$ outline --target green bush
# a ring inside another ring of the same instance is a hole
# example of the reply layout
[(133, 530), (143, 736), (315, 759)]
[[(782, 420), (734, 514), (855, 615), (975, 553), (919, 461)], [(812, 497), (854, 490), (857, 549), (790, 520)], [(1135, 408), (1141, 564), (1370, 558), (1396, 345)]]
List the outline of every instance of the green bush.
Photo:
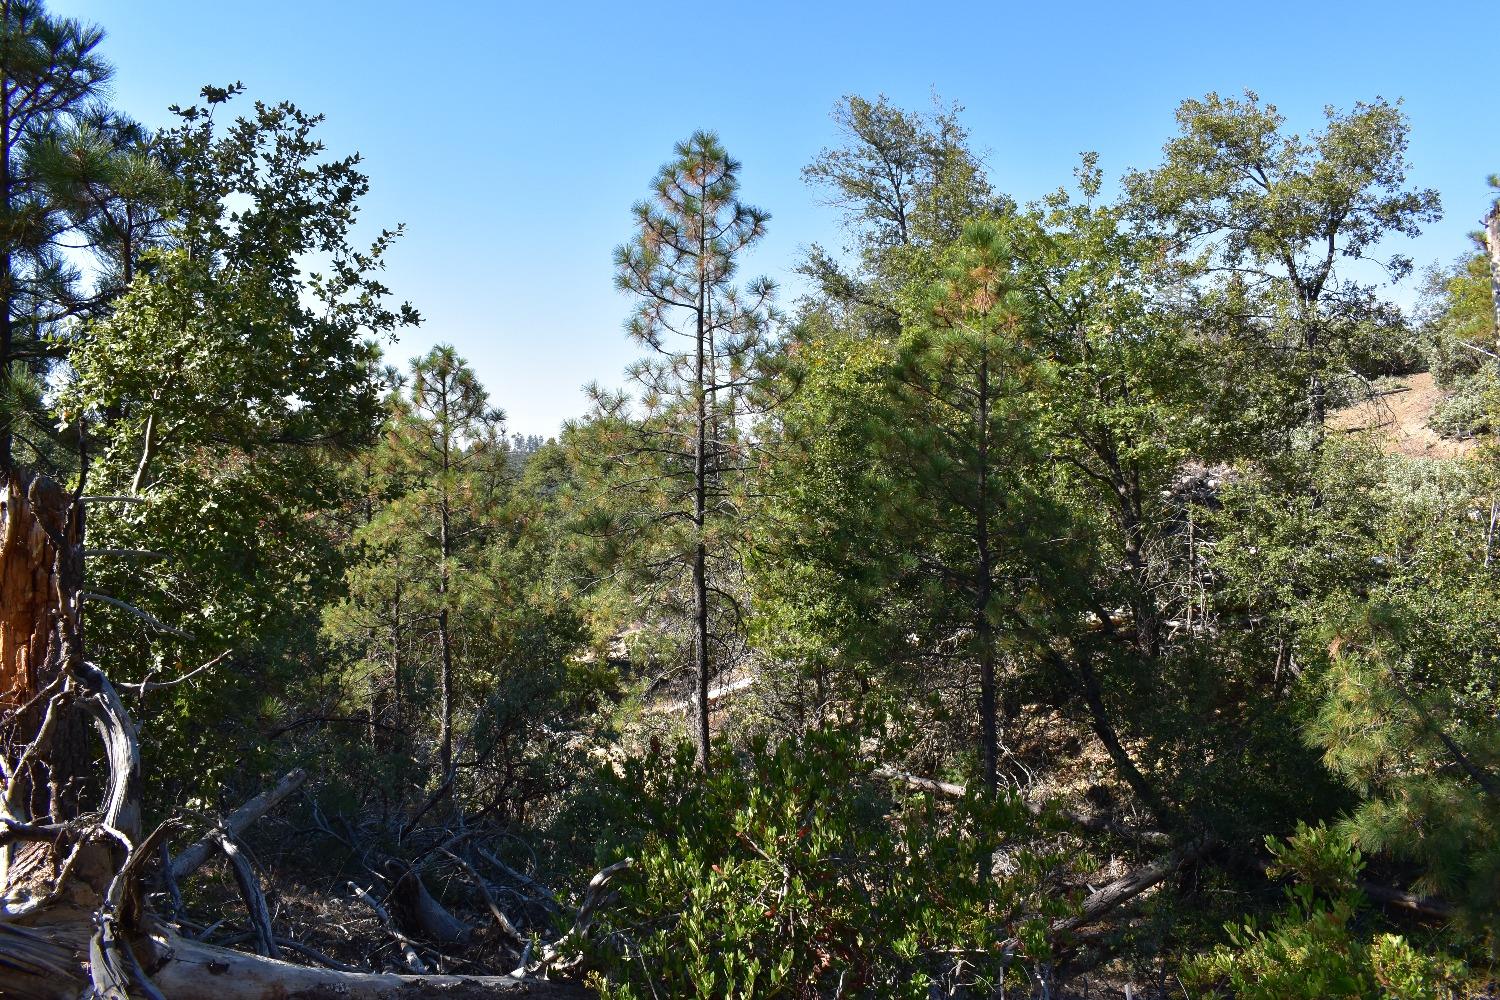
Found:
[(821, 731), (772, 747), (762, 738), (738, 758), (720, 757), (707, 779), (695, 769), (687, 751), (628, 762), (613, 783), (621, 805), (638, 823), (631, 850), (637, 862), (620, 886), (618, 901), (604, 912), (589, 955), (602, 996), (619, 1000), (657, 996), (689, 997), (854, 996), (926, 998), (931, 986), (993, 988), (1008, 973), (1019, 982), (1025, 968), (1047, 959), (1046, 922), (1067, 910), (1067, 902), (1039, 891), (1055, 859), (1017, 844), (1032, 820), (1017, 801), (966, 799), (954, 806), (917, 795), (903, 800), (856, 759), (848, 732)]
[(1463, 439), (1489, 432), (1492, 428), (1496, 389), (1495, 379), (1492, 371), (1488, 369), (1456, 383), (1449, 395), (1434, 408), (1430, 421), (1432, 428), (1444, 437)]
[(1360, 852), (1335, 830), (1299, 824), (1297, 833), (1283, 845), (1268, 837), (1267, 844), (1276, 860), (1267, 873), (1273, 877), (1290, 876), (1297, 880), (1285, 890), (1287, 907), (1263, 930), (1253, 922), (1227, 925), (1228, 943), (1186, 965), (1183, 975), (1184, 984), (1204, 991), (1204, 997), (1232, 996), (1237, 1000), (1445, 1000), (1458, 997), (1465, 970), (1463, 964), (1446, 956), (1420, 953), (1399, 935), (1384, 933), (1365, 936), (1353, 925), (1364, 901), (1357, 888), (1362, 862)]

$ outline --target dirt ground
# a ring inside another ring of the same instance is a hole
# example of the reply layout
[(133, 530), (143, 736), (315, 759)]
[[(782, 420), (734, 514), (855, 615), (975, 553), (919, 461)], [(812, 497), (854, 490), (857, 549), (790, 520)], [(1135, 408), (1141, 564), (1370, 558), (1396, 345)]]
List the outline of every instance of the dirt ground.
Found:
[(1328, 422), (1330, 429), (1347, 433), (1373, 431), (1379, 435), (1386, 452), (1421, 458), (1454, 459), (1462, 456), (1478, 445), (1476, 440), (1453, 440), (1440, 437), (1429, 425), (1433, 409), (1444, 397), (1428, 372), (1399, 377), (1392, 386), (1382, 389), (1371, 400), (1334, 412)]

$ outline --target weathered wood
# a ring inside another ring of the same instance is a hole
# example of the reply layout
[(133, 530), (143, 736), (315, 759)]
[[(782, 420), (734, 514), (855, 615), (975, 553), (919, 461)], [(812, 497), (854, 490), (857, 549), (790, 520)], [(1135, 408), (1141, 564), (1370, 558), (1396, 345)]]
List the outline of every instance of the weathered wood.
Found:
[(523, 947), (527, 944), (526, 938), (522, 935), (499, 906), (484, 880), (469, 862), (450, 851), (444, 850), (444, 853), (463, 868), (485, 903), (502, 935), (518, 946)]
[(218, 836), (220, 832), (232, 838), (238, 838), (245, 829), (278, 805), (306, 782), (306, 772), (300, 768), (290, 772), (274, 787), (254, 797), (224, 819), (216, 829), (190, 846), (174, 859), (170, 869), (172, 880), (181, 881), (201, 867), (218, 848)]
[(279, 958), (280, 954), (273, 931), (268, 907), (257, 876), (249, 860), (229, 836), (219, 831), (217, 837), (219, 844), (230, 864), (235, 880), (247, 909), (250, 925), (255, 935), (257, 953), (270, 958)]
[(1202, 856), (1213, 843), (1207, 838), (1200, 838), (1182, 845), (1167, 855), (1100, 888), (1085, 898), (1077, 914), (1053, 922), (1051, 929), (1053, 934), (1063, 933), (1091, 923), (1163, 881), (1186, 864)]
[(408, 869), (388, 872), (396, 877), (390, 901), (396, 908), (398, 920), (410, 934), (441, 946), (460, 945), (469, 941), (475, 931), (472, 926), (454, 916), (432, 896), (418, 872)]
[[(527, 1000), (581, 1000), (592, 995), (575, 983), (508, 976), (405, 975), (349, 972), (307, 967), (220, 948), (162, 932), (136, 941), (136, 951), (163, 1000), (493, 1000), (497, 998), (523, 998)], [(90, 933), (86, 920), (34, 928), (23, 928), (0, 924), (0, 995), (9, 1000), (76, 1000), (90, 983), (85, 967)]]
[(1445, 901), (1431, 897), (1424, 897), (1369, 881), (1360, 881), (1359, 889), (1372, 901), (1387, 907), (1411, 912), (1423, 917), (1436, 920), (1451, 920), (1455, 914), (1454, 907)]
[(418, 973), (426, 973), (427, 969), (412, 941), (397, 928), (383, 905), (369, 892), (355, 883), (349, 882), (349, 887), (355, 894), (373, 913), (400, 947), (403, 955), (403, 959), (409, 968)]
[(79, 593), (82, 577), (82, 508), (61, 485), (45, 476), (15, 472), (0, 478), (0, 720), (9, 753), (18, 755), (35, 742), (27, 766), (9, 768), (6, 798), (20, 820), (49, 814), (53, 820), (67, 820), (79, 815), (74, 795), (91, 766), (86, 722), (71, 706), (64, 706), (45, 734), (40, 733), (43, 714), (50, 708), (42, 694), (60, 682), (81, 654)]
[(544, 948), (541, 956), (528, 970), (533, 972), (544, 971), (558, 965), (575, 949), (579, 940), (587, 934), (592, 925), (597, 908), (609, 894), (609, 883), (619, 874), (633, 867), (635, 862), (633, 858), (625, 858), (608, 866), (596, 873), (585, 890), (572, 927), (561, 938)]
[[(1062, 939), (1059, 952), (1065, 954), (1070, 951), (1067, 941), (1077, 929), (1091, 924), (1165, 880), (1185, 864), (1202, 856), (1213, 844), (1208, 838), (1199, 838), (1181, 846), (1164, 857), (1103, 886), (1085, 898), (1076, 914), (1052, 921), (1048, 934), (1055, 939)], [(1020, 939), (1009, 938), (1000, 945), (1002, 952), (1013, 953), (1021, 947)]]

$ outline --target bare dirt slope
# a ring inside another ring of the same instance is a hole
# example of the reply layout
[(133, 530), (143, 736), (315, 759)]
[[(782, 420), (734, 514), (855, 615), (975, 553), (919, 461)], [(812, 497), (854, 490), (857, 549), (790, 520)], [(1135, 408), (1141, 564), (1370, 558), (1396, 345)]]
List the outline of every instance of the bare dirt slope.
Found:
[(1425, 458), (1451, 459), (1461, 457), (1478, 445), (1476, 440), (1454, 440), (1441, 437), (1430, 426), (1432, 410), (1443, 399), (1443, 393), (1434, 383), (1431, 373), (1423, 372), (1401, 377), (1392, 387), (1382, 390), (1370, 400), (1335, 412), (1328, 421), (1331, 429), (1348, 433), (1372, 431), (1381, 438), (1383, 448), (1389, 453)]

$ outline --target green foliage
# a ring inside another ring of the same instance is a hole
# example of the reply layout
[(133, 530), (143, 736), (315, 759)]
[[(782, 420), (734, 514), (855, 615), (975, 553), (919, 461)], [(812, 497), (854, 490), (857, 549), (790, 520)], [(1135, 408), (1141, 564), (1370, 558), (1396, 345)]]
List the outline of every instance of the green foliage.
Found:
[(872, 100), (851, 94), (840, 101), (831, 116), (845, 138), (843, 146), (823, 149), (803, 171), (804, 180), (826, 192), (843, 211), (845, 225), (856, 238), (859, 266), (851, 271), (824, 248), (814, 244), (801, 270), (854, 327), (886, 339), (899, 330), (901, 293), (910, 285), (926, 283), (937, 277), (935, 254), (958, 239), (969, 222), (987, 215), (1002, 215), (1010, 210), (1011, 200), (992, 191), (979, 156), (970, 149), (959, 105), (944, 107), (936, 102), (927, 114), (895, 107), (884, 95)]
[(757, 471), (756, 485), (767, 499), (755, 507), (747, 569), (753, 601), (752, 636), (773, 664), (768, 678), (784, 711), (803, 728), (816, 727), (820, 716), (870, 682), (901, 685), (917, 700), (921, 673), (907, 670), (910, 652), (901, 640), (920, 624), (923, 613), (914, 595), (898, 592), (893, 583), (901, 571), (900, 531), (889, 522), (897, 508), (889, 496), (900, 489), (900, 461), (878, 446), (878, 425), (882, 419), (895, 360), (890, 346), (875, 340), (846, 338), (821, 313), (800, 322), (778, 362), (778, 383), (794, 387), (776, 409), (774, 457)]
[(589, 387), (595, 403), (589, 430), (605, 444), (588, 465), (597, 499), (584, 514), (590, 534), (606, 538), (596, 572), (629, 574), (636, 588), (652, 594), (641, 614), (674, 635), (672, 658), (690, 669), (695, 683), (696, 739), (701, 760), (707, 763), (709, 739), (707, 695), (710, 679), (739, 660), (744, 616), (740, 560), (744, 481), (751, 444), (746, 434), (761, 362), (778, 318), (772, 304), (775, 285), (767, 278), (752, 279), (742, 290), (733, 281), (747, 251), (764, 237), (769, 214), (739, 199), (739, 165), (711, 132), (698, 131), (677, 146), (652, 183), (652, 199), (634, 205), (635, 235), (615, 252), (616, 286), (638, 300), (625, 328), (633, 340), (651, 352), (626, 371), (640, 391), (638, 413), (626, 395)]
[[(277, 701), (315, 657), (316, 609), (330, 597), (340, 572), (338, 547), (318, 517), (337, 508), (345, 496), (335, 471), (338, 453), (371, 442), (380, 414), (376, 340), (417, 319), (409, 306), (390, 308), (376, 273), (393, 233), (381, 234), (369, 251), (351, 244), (358, 202), (368, 185), (354, 157), (328, 160), (313, 132), (319, 120), (288, 105), (261, 106), (222, 129), (204, 110), (185, 109), (179, 127), (161, 138), (177, 167), (162, 233), (109, 313), (86, 325), (70, 343), (71, 376), (55, 406), (88, 443), (87, 486), (93, 492), (137, 495), (137, 503), (100, 506), (89, 515), (90, 545), (127, 554), (93, 559), (90, 586), (135, 605), (165, 627), (106, 605), (90, 615), (90, 651), (119, 681), (177, 675), (227, 650), (229, 655), (194, 684), (172, 689), (155, 744), (194, 766), (170, 778), (209, 798), (219, 777), (240, 771), (269, 749), (254, 731), (283, 710)], [(302, 271), (308, 256), (327, 261), (327, 277)], [(232, 88), (213, 94), (211, 106), (228, 99)]]
[(1452, 392), (1487, 365), (1485, 356), (1474, 348), (1491, 350), (1497, 339), (1489, 260), (1484, 253), (1474, 253), (1445, 268), (1434, 268), (1425, 274), (1420, 307), (1428, 366), (1439, 386)]
[(1338, 638), (1339, 650), (1322, 681), (1323, 700), (1307, 735), (1324, 752), (1329, 768), (1360, 790), (1363, 799), (1341, 827), (1349, 838), (1367, 849), (1413, 860), (1423, 867), (1418, 888), (1456, 903), (1465, 927), (1486, 937), (1493, 950), (1495, 921), (1500, 912), (1500, 854), (1495, 848), (1500, 828), (1500, 737), (1494, 723), (1493, 637), (1450, 646), (1436, 663), (1421, 660), (1426, 642), (1388, 609), (1376, 609), (1365, 622), (1350, 623)]
[(484, 388), (453, 348), (442, 344), (413, 362), (409, 389), (395, 393), (382, 442), (347, 471), (359, 492), (348, 508), (350, 560), (343, 597), (323, 610), (324, 634), (344, 672), (337, 696), (345, 713), (367, 720), (373, 738), (360, 767), (373, 769), (389, 802), (412, 801), (448, 781), (453, 756), (463, 765), (454, 797), (505, 817), (518, 816), (562, 782), (558, 770), (568, 755), (559, 736), (588, 705), (598, 683), (568, 664), (583, 636), (581, 618), (546, 583), (547, 543), (534, 520), (538, 500), (518, 487), (499, 411), (491, 406)]
[(1495, 368), (1492, 364), (1476, 371), (1471, 376), (1456, 383), (1455, 387), (1433, 410), (1429, 423), (1433, 430), (1447, 438), (1466, 439), (1488, 434), (1495, 430), (1496, 399), (1500, 397), (1500, 382), (1496, 379)]
[[(1489, 261), (1479, 254), (1430, 275), (1419, 334), (1358, 265), (1437, 217), (1437, 194), (1408, 185), (1407, 122), (1398, 102), (1360, 103), (1301, 136), (1256, 95), (1184, 101), (1162, 162), (1107, 201), (1096, 155), (1085, 154), (1075, 186), (1021, 207), (993, 189), (954, 106), (915, 114), (881, 99), (845, 98), (834, 115), (845, 136), (803, 172), (845, 211), (847, 260), (814, 246), (803, 268), (814, 288), (783, 342), (771, 282), (737, 277), (770, 216), (739, 198), (740, 167), (712, 132), (694, 132), (655, 177), (614, 260), (617, 287), (633, 296), (634, 396), (592, 388), (593, 410), (552, 442), (507, 442), (501, 413), (451, 346), (382, 373), (380, 342), (419, 318), (379, 280), (396, 229), (356, 242), (367, 182), (356, 157), (327, 156), (315, 117), (283, 103), (220, 120), (240, 86), (213, 87), (157, 136), (102, 105), (98, 31), (13, 0), (0, 20), (0, 127), (10, 159), (1, 175), (0, 474), (17, 461), (73, 477), (78, 491), (126, 498), (88, 507), (87, 655), (108, 665), (142, 722), (154, 804), (203, 806), (291, 760), (317, 765), (320, 801), (392, 853), (450, 821), (474, 837), (550, 838), (564, 869), (635, 857), (581, 948), (605, 996), (926, 996), (993, 993), (1049, 974), (1073, 944), (1050, 928), (1119, 850), (1121, 820), (1147, 812), (1169, 839), (1209, 835), (1233, 855), (1273, 831), (1271, 875), (1294, 879), (1271, 921), (1237, 920), (1188, 978), (1245, 999), (1455, 997), (1467, 970), (1443, 946), (1477, 959), (1500, 925), (1500, 583), (1493, 442), (1468, 464), (1393, 459), (1365, 438), (1324, 439), (1324, 417), (1373, 375), (1412, 367), (1416, 340), (1447, 398), (1433, 424), (1451, 436), (1490, 432), (1500, 392), (1481, 353), (1496, 339)], [(1358, 891), (1365, 857), (1455, 907), (1442, 943), (1387, 933)], [(700, 687), (697, 751), (633, 753), (621, 725), (690, 666)], [(1099, 942), (1145, 948), (1212, 907), (1185, 873)], [(1053, 831), (998, 784), (1007, 776), (1038, 797), (1084, 793), (1100, 814)], [(975, 781), (957, 803), (903, 795), (870, 762)], [(732, 667), (758, 682), (716, 716), (711, 755), (707, 682)], [(1061, 844), (1095, 847), (1089, 872), (1067, 872)]]
[[(1440, 214), (1437, 192), (1407, 187), (1408, 123), (1397, 102), (1359, 102), (1347, 113), (1327, 107), (1325, 128), (1306, 136), (1288, 133), (1279, 110), (1248, 90), (1243, 100), (1211, 95), (1181, 103), (1177, 115), (1181, 133), (1166, 144), (1163, 166), (1126, 177), (1132, 203), (1143, 225), (1190, 249), (1183, 274), (1196, 275), (1201, 308), (1237, 326), (1230, 301), (1253, 305), (1248, 333), (1276, 352), (1278, 373), (1288, 381), (1279, 395), (1290, 427), (1301, 424), (1314, 441), (1321, 440), (1327, 408), (1338, 387), (1372, 353), (1368, 341), (1382, 330), (1398, 343), (1406, 338), (1399, 312), (1351, 273), (1346, 262), (1366, 256), (1387, 235), (1413, 236)], [(1395, 255), (1385, 261), (1387, 273), (1396, 281), (1410, 273), (1411, 261)]]
[(1227, 926), (1228, 942), (1186, 966), (1183, 978), (1189, 985), (1206, 990), (1204, 996), (1225, 996), (1214, 988), (1224, 986), (1236, 1000), (1386, 1000), (1453, 1000), (1458, 997), (1466, 970), (1462, 963), (1444, 955), (1420, 952), (1401, 936), (1386, 933), (1366, 935), (1355, 921), (1364, 904), (1355, 885), (1363, 866), (1359, 851), (1327, 827), (1298, 825), (1297, 833), (1284, 844), (1268, 837), (1267, 844), (1275, 859), (1269, 873), (1272, 877), (1289, 876), (1297, 880), (1284, 890), (1287, 906), (1264, 929), (1253, 923)]
[[(1029, 814), (1007, 797), (990, 804), (968, 797), (949, 811), (924, 797), (894, 800), (853, 755), (850, 732), (818, 729), (799, 741), (752, 741), (741, 758), (722, 757), (704, 781), (686, 751), (625, 761), (619, 777), (606, 778), (627, 831), (617, 831), (610, 857), (629, 853), (636, 867), (621, 877), (619, 902), (608, 910), (589, 957), (602, 974), (604, 995), (619, 998), (652, 996), (749, 997), (824, 995), (924, 998), (932, 987), (993, 989), (1013, 960), (999, 945), (1010, 936), (1019, 940), (1016, 966), (1048, 958), (1044, 922), (1066, 907), (1038, 892), (1051, 861), (1024, 846)], [(997, 848), (1004, 856), (1002, 876), (992, 872)]]

